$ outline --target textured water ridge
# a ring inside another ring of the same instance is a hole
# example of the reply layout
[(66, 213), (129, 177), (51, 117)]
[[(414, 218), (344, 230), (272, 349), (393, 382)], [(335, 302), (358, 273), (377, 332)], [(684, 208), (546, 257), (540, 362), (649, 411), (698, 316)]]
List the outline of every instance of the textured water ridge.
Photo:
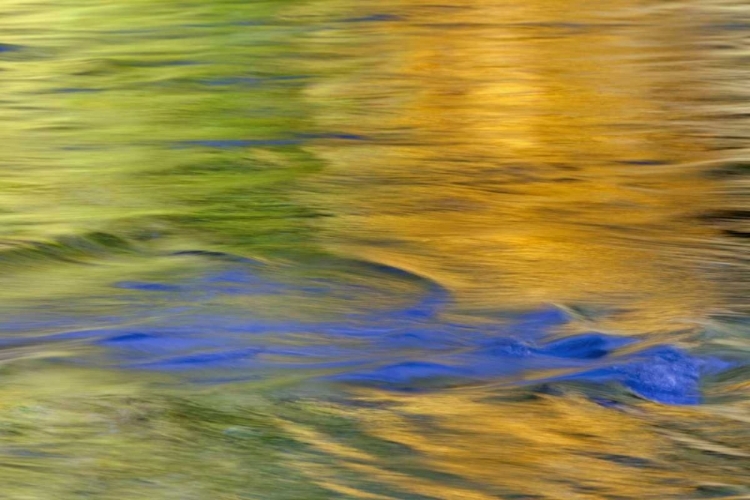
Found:
[[(33, 335), (33, 325), (17, 321), (14, 328), (25, 332), (18, 339), (6, 334), (2, 342), (7, 348), (55, 343), (58, 349), (72, 342), (80, 349), (81, 341), (104, 348), (82, 356), (74, 351), (64, 361), (109, 367), (177, 372), (194, 382), (215, 383), (283, 376), (279, 371), (304, 372), (307, 377), (370, 385), (398, 391), (430, 390), (490, 383), (510, 385), (546, 385), (567, 380), (585, 381), (595, 384), (618, 383), (645, 399), (671, 404), (699, 404), (700, 385), (703, 375), (716, 375), (738, 364), (708, 356), (695, 356), (676, 346), (645, 344), (637, 339), (595, 332), (564, 336), (559, 331), (575, 319), (563, 310), (548, 306), (518, 315), (495, 311), (505, 324), (447, 321), (443, 314), (451, 301), (449, 292), (436, 283), (388, 266), (360, 263), (355, 267), (376, 279), (393, 281), (390, 289), (313, 277), (284, 282), (294, 269), (274, 268), (257, 261), (215, 252), (184, 251), (174, 253), (171, 258), (184, 260), (185, 268), (197, 268), (197, 276), (190, 280), (164, 282), (118, 281), (111, 286), (133, 292), (125, 296), (117, 318), (88, 318), (87, 324), (73, 318), (46, 318), (44, 329), (65, 327), (63, 331), (48, 335)], [(324, 304), (359, 295), (365, 299), (328, 314), (323, 321), (311, 315), (295, 318), (295, 302), (311, 301)], [(284, 311), (269, 314), (267, 310), (254, 311), (242, 299), (294, 298)], [(416, 290), (402, 292), (401, 307), (372, 308), (379, 298), (399, 292), (404, 282), (416, 285)]]

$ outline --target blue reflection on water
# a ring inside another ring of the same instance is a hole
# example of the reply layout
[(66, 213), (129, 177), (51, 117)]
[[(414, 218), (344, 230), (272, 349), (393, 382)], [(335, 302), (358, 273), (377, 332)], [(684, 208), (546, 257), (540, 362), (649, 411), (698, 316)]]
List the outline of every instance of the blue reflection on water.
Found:
[(22, 50), (22, 47), (17, 45), (10, 44), (0, 43), (0, 53), (7, 52), (16, 52)]
[(342, 21), (348, 23), (362, 23), (379, 22), (383, 22), (398, 21), (403, 19), (399, 16), (385, 13), (375, 14), (359, 17), (355, 17), (343, 19)]
[[(415, 391), (486, 382), (523, 384), (574, 380), (596, 383), (618, 383), (645, 399), (668, 404), (699, 404), (701, 376), (731, 368), (730, 363), (716, 359), (697, 357), (669, 344), (639, 349), (635, 339), (592, 332), (563, 338), (552, 338), (558, 329), (572, 320), (565, 312), (557, 308), (545, 308), (515, 316), (510, 323), (491, 327), (447, 322), (440, 314), (450, 302), (450, 294), (440, 285), (388, 266), (369, 265), (368, 272), (392, 281), (407, 280), (420, 283), (421, 294), (405, 306), (380, 310), (363, 304), (324, 320), (307, 318), (224, 304), (233, 297), (288, 297), (292, 309), (299, 297), (313, 297), (321, 301), (373, 292), (366, 285), (320, 278), (291, 281), (275, 276), (256, 261), (217, 253), (194, 251), (174, 254), (213, 260), (211, 268), (193, 279), (175, 283), (121, 281), (112, 286), (132, 293), (131, 302), (148, 307), (135, 324), (110, 319), (106, 327), (70, 327), (70, 319), (61, 319), (58, 326), (68, 325), (67, 331), (32, 337), (5, 337), (3, 346), (73, 341), (101, 347), (103, 352), (82, 354), (74, 361), (137, 370), (153, 370), (184, 374), (194, 381), (252, 379), (272, 375), (280, 370), (304, 370), (305, 375), (348, 384), (365, 384), (391, 390)], [(565, 374), (551, 378), (533, 374), (552, 369)], [(5, 333), (23, 329), (23, 324), (5, 324)], [(28, 321), (27, 330), (35, 329)]]

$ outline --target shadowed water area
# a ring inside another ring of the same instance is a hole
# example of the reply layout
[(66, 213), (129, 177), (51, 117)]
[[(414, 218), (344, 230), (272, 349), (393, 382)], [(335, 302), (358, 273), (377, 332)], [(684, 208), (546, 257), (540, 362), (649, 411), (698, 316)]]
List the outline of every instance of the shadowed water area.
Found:
[(185, 1), (6, 0), (0, 9), (0, 500), (401, 499), (405, 500), (750, 498), (750, 246), (750, 8), (739, 0), (602, 2), (534, 0), (427, 2), (419, 0)]

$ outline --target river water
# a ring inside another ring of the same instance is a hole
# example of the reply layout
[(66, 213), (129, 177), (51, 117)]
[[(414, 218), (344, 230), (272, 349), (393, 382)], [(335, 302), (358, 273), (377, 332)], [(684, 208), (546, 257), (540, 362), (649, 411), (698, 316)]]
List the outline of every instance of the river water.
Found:
[(738, 0), (516, 1), (330, 0), (184, 1), (6, 0), (0, 7), (0, 330), (0, 498), (9, 500), (126, 499), (234, 500), (395, 499), (409, 500), (750, 498), (750, 269), (748, 261), (750, 158), (750, 7)]

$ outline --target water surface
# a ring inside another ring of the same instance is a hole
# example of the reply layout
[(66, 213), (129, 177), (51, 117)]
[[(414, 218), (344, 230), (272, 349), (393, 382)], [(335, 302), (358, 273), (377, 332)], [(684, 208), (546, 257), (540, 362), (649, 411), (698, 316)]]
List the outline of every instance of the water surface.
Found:
[(343, 0), (174, 2), (64, 0), (53, 4), (14, 0), (0, 6), (0, 239), (0, 372), (0, 475), (3, 499), (505, 499), (744, 498), (750, 495), (748, 249), (747, 202), (750, 11), (740, 2), (621, 2), (477, 1), (445, 4), (406, 0), (362, 4)]

